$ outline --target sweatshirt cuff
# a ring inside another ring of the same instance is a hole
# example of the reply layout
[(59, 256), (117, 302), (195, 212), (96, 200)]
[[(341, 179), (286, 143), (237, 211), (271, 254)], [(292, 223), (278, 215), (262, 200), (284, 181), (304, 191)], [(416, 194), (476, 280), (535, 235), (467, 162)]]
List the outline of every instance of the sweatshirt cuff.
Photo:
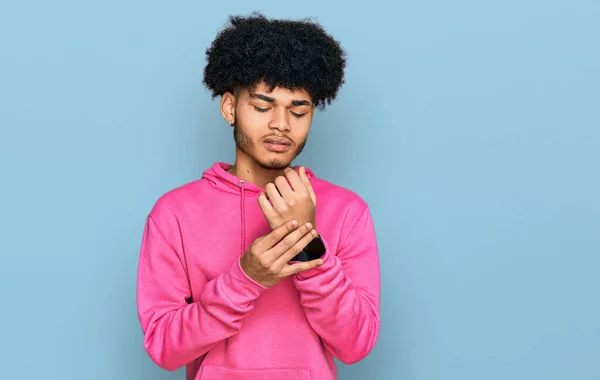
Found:
[(228, 297), (234, 304), (243, 305), (251, 302), (258, 298), (262, 292), (268, 288), (260, 284), (248, 276), (241, 267), (241, 257), (235, 260), (235, 262), (231, 268), (231, 270), (224, 275), (223, 279), (224, 291)]

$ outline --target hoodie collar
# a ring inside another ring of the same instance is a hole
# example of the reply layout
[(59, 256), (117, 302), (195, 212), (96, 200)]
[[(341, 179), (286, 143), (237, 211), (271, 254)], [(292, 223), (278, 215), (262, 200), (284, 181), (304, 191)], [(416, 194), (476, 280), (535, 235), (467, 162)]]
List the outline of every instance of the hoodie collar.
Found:
[[(210, 181), (216, 188), (235, 194), (240, 195), (240, 186), (243, 185), (245, 192), (255, 194), (257, 195), (264, 191), (264, 188), (242, 180), (238, 177), (228, 172), (232, 165), (224, 162), (215, 162), (212, 166), (203, 172), (202, 178)], [(308, 178), (316, 177), (310, 168), (306, 168), (306, 171)], [(300, 166), (293, 166), (292, 168), (298, 173)]]

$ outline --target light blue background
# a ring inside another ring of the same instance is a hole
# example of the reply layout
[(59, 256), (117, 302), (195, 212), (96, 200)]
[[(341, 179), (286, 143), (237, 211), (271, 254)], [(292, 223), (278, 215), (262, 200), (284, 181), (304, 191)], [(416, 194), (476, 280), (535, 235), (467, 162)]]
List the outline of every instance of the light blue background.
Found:
[(145, 215), (159, 195), (196, 177), (216, 160), (233, 160), (232, 134), (201, 82), (205, 50), (230, 13), (246, 14), (256, 8), (271, 17), (316, 17), (349, 52), (348, 78), (337, 102), (315, 118), (309, 144), (298, 163), (310, 166), (320, 176), (358, 192), (371, 206), (379, 237), (382, 271), (382, 332), (370, 357), (355, 366), (340, 366), (340, 379), (481, 380), (600, 380), (600, 48), (600, 3), (596, 1), (502, 1), (341, 2), (310, 1), (298, 2), (201, 2), (105, 1), (98, 3), (63, 1), (2, 2), (0, 9), (0, 254), (0, 379), (184, 379), (183, 371), (171, 374), (156, 367), (145, 354), (135, 306), (136, 259)]

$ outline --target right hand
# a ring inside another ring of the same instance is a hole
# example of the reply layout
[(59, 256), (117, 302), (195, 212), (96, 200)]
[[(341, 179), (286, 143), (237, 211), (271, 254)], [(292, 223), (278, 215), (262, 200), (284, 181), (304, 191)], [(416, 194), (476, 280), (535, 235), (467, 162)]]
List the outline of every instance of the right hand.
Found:
[(308, 223), (296, 227), (297, 221), (289, 221), (273, 230), (268, 234), (255, 240), (254, 242), (241, 257), (241, 267), (248, 276), (260, 284), (266, 287), (270, 287), (276, 284), (284, 278), (297, 273), (318, 267), (323, 263), (322, 259), (318, 259), (306, 262), (302, 262), (291, 264), (287, 263), (300, 252), (310, 242), (317, 236), (316, 230), (312, 229), (312, 224)]

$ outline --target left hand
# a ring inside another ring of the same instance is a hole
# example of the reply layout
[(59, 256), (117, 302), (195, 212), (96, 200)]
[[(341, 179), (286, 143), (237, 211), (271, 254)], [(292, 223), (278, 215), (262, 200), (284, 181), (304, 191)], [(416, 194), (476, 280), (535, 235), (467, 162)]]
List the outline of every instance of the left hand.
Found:
[(265, 188), (266, 192), (259, 194), (258, 201), (262, 211), (265, 216), (270, 227), (274, 229), (291, 220), (297, 220), (300, 224), (310, 222), (316, 228), (315, 224), (316, 212), (316, 197), (311, 184), (306, 174), (305, 167), (300, 167), (299, 174), (291, 168), (287, 168), (284, 172), (285, 176), (280, 176), (275, 179), (274, 183), (267, 184)]

